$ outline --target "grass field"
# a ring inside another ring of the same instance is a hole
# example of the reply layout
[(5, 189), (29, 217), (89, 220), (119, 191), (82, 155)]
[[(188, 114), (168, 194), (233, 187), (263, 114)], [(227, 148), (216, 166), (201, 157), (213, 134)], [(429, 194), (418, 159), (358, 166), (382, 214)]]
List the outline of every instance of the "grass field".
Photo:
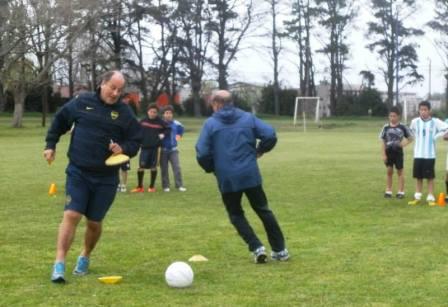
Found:
[[(202, 120), (182, 119), (188, 130), (180, 146), (180, 157), (187, 193), (174, 192), (137, 195), (119, 194), (104, 223), (103, 236), (91, 259), (91, 273), (83, 278), (70, 275), (82, 243), (82, 224), (67, 260), (68, 284), (64, 286), (49, 283), (50, 271), (54, 259), (55, 239), (63, 208), (67, 137), (63, 137), (58, 149), (57, 160), (50, 168), (42, 157), (46, 129), (39, 127), (39, 118), (26, 117), (22, 129), (9, 128), (10, 118), (0, 117), (0, 249), (0, 305), (61, 306), (337, 306), (345, 305), (365, 306), (429, 306), (446, 305), (448, 301), (448, 249), (447, 230), (448, 208), (409, 207), (406, 203), (413, 193), (414, 182), (411, 177), (411, 149), (406, 149), (407, 200), (384, 200), (385, 169), (381, 161), (377, 136), (383, 123), (380, 119), (345, 119), (325, 122), (320, 130), (313, 126), (306, 134), (291, 126), (291, 119), (268, 119), (278, 130), (279, 142), (276, 148), (260, 160), (265, 189), (271, 206), (282, 226), (292, 258), (290, 262), (255, 265), (245, 246), (228, 221), (213, 177), (202, 172), (195, 161), (194, 146)], [(179, 290), (169, 288), (164, 282), (164, 271), (171, 262), (178, 260), (186, 261), (193, 254), (203, 254), (210, 262), (192, 264), (196, 280), (191, 288)], [(436, 191), (444, 191), (445, 144), (439, 143), (438, 151)], [(114, 286), (100, 284), (96, 278), (104, 275), (123, 275), (123, 283)], [(246, 205), (248, 217), (266, 245), (267, 241), (260, 222)], [(137, 161), (133, 159), (128, 188), (135, 185)], [(59, 189), (57, 197), (48, 197), (47, 192), (51, 182), (55, 182)]]

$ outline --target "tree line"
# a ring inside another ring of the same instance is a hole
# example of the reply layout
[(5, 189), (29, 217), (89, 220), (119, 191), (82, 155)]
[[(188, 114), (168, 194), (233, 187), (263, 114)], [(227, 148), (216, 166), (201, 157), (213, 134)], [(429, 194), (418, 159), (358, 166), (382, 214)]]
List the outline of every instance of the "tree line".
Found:
[[(0, 0), (0, 111), (4, 110), (7, 92), (14, 98), (13, 126), (21, 127), (26, 96), (37, 90), (41, 92), (42, 108), (42, 125), (45, 125), (50, 91), (46, 90), (54, 83), (67, 84), (70, 97), (75, 94), (75, 84), (84, 83), (93, 91), (98, 75), (109, 69), (120, 69), (127, 75), (130, 83), (141, 92), (143, 106), (152, 101), (161, 93), (167, 93), (172, 102), (181, 84), (190, 84), (194, 116), (201, 116), (201, 91), (206, 73), (215, 76), (220, 89), (229, 88), (229, 69), (248, 39), (260, 34), (260, 29), (265, 29), (259, 40), (270, 39), (269, 51), (272, 56), (273, 70), (272, 82), (274, 113), (280, 114), (280, 102), (279, 59), (285, 51), (283, 46), (286, 41), (293, 42), (299, 82), (299, 96), (316, 96), (315, 59), (317, 54), (326, 55), (330, 90), (330, 110), (335, 114), (343, 94), (344, 73), (350, 53), (349, 36), (362, 5), (367, 5), (373, 16), (366, 33), (366, 47), (375, 52), (380, 60), (378, 65), (387, 86), (387, 102), (392, 103), (396, 87), (421, 81), (423, 77), (417, 70), (417, 47), (415, 37), (423, 35), (423, 30), (407, 26), (407, 22), (417, 11), (418, 0), (368, 0), (362, 2), (351, 0), (126, 0)], [(436, 19), (427, 24), (441, 35), (437, 43), (442, 53), (448, 58), (446, 39), (448, 35), (448, 0), (435, 0)], [(373, 86), (375, 74), (364, 70), (361, 75), (369, 87)]]

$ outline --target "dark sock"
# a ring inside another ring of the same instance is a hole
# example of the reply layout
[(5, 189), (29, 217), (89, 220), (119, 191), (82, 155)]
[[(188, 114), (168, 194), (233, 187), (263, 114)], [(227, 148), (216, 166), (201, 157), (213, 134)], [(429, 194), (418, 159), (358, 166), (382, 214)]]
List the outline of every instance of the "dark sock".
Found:
[(155, 183), (157, 175), (157, 170), (151, 170), (151, 175), (150, 188), (154, 188)]
[(143, 186), (144, 170), (138, 170), (137, 174), (138, 176), (138, 187), (140, 188), (144, 187)]

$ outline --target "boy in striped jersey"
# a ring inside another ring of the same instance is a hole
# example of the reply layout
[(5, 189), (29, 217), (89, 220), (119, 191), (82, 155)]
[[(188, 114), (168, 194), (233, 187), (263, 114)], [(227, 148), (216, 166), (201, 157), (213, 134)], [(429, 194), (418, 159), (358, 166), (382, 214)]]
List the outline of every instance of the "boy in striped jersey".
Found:
[(412, 120), (410, 128), (415, 137), (413, 177), (416, 178), (416, 191), (413, 200), (408, 203), (410, 205), (417, 205), (421, 202), (423, 184), (423, 180), (427, 178), (428, 186), (428, 190), (427, 201), (429, 206), (436, 206), (435, 199), (433, 192), (435, 173), (434, 169), (436, 156), (436, 139), (445, 134), (448, 130), (448, 124), (436, 118), (431, 118), (431, 104), (427, 101), (423, 101), (419, 103), (419, 113), (420, 117)]

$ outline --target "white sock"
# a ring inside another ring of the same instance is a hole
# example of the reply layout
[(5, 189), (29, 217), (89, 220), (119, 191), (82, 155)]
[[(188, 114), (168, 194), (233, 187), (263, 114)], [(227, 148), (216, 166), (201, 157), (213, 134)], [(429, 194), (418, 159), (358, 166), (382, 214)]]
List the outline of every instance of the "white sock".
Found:
[(417, 192), (414, 194), (414, 198), (417, 200), (421, 200), (422, 194), (422, 193)]
[(435, 201), (435, 197), (431, 194), (428, 194), (427, 199), (425, 200), (433, 202)]
[(402, 195), (406, 194), (405, 193), (404, 191), (398, 191), (397, 194)]

